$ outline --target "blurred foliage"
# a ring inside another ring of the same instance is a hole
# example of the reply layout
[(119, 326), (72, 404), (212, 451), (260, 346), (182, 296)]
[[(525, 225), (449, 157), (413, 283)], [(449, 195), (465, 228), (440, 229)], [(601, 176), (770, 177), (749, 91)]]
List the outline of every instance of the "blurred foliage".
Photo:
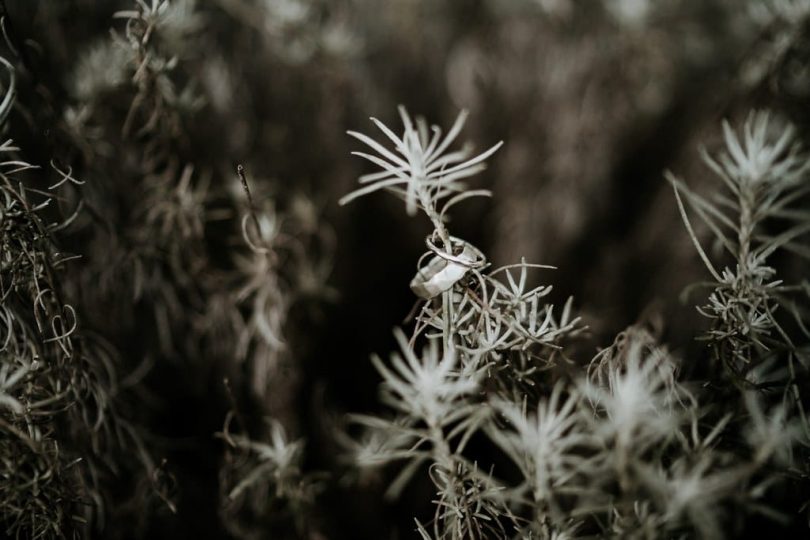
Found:
[[(750, 109), (766, 108), (794, 123), (796, 141), (808, 140), (810, 84), (810, 1), (794, 0), (120, 0), (0, 1), (2, 31), (0, 209), (0, 528), (7, 537), (194, 538), (384, 538), (416, 535), (413, 517), (429, 522), (435, 489), (428, 479), (413, 480), (394, 503), (381, 498), (394, 472), (361, 473), (346, 466), (335, 428), (344, 412), (382, 412), (370, 353), (397, 349), (391, 331), (415, 305), (408, 286), (429, 230), (385, 197), (364, 198), (343, 209), (336, 204), (369, 169), (347, 155), (357, 147), (345, 131), (362, 129), (371, 114), (390, 126), (398, 104), (447, 126), (462, 108), (470, 112), (465, 137), (483, 144), (506, 143), (470, 186), (496, 195), (454, 207), (452, 230), (501, 265), (524, 259), (560, 268), (543, 272), (546, 302), (562, 306), (570, 296), (590, 331), (566, 348), (566, 358), (588, 358), (634, 322), (645, 328), (644, 352), (660, 341), (676, 351), (683, 380), (710, 380), (717, 395), (756, 420), (775, 407), (779, 397), (743, 398), (714, 362), (730, 349), (749, 355), (750, 345), (696, 342), (694, 336), (720, 336), (725, 328), (694, 311), (718, 299), (687, 285), (708, 279), (662, 171), (676, 171), (692, 202), (715, 193), (716, 178), (695, 149), (704, 142), (715, 156), (723, 138), (720, 119), (741, 127)], [(805, 533), (807, 484), (793, 478), (769, 497), (792, 520), (761, 523), (755, 511), (729, 535), (756, 534), (758, 526)], [(648, 506), (627, 504), (606, 525), (617, 536), (658, 527)], [(785, 283), (801, 283), (807, 274), (806, 259), (779, 251), (767, 263)], [(730, 264), (707, 221), (693, 218), (694, 234), (718, 269)], [(700, 460), (654, 471), (650, 493), (683, 470), (701, 472)], [(770, 360), (748, 369), (729, 361), (736, 380), (768, 375)], [(606, 374), (625, 353), (619, 344), (605, 350)], [(473, 437), (476, 453), (497, 457), (497, 449)], [(522, 461), (492, 457), (507, 472)], [(803, 313), (784, 330), (800, 336)], [(771, 239), (780, 233), (778, 225), (763, 224)], [(793, 373), (790, 392), (806, 390)], [(715, 295), (734, 288), (720, 278)], [(724, 415), (707, 417), (710, 431)]]

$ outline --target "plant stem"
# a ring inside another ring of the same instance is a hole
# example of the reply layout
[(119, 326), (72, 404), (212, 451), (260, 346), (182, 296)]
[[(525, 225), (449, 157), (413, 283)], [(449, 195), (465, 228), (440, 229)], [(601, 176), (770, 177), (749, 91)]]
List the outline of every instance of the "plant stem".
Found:
[(755, 196), (749, 181), (741, 186), (739, 199), (740, 209), (738, 240), (739, 247), (738, 252), (738, 262), (740, 269), (741, 275), (747, 276), (749, 271), (748, 262), (750, 251), (751, 238), (755, 224), (753, 220), (752, 210), (755, 204)]
[(428, 192), (424, 189), (420, 189), (418, 193), (420, 202), (432, 224), (436, 233), (438, 234), (442, 241), (446, 252), (452, 255), (452, 246), (449, 234), (439, 214), (436, 210), (435, 206)]

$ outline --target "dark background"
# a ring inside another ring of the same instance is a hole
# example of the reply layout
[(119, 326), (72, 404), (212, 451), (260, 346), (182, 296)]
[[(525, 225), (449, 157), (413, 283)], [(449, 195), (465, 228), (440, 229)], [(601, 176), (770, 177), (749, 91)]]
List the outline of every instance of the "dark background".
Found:
[[(559, 305), (572, 294), (591, 331), (574, 350), (583, 363), (627, 326), (640, 320), (652, 325), (682, 360), (685, 379), (699, 372), (706, 353), (692, 337), (704, 326), (693, 308), (702, 298), (680, 299), (686, 285), (707, 277), (682, 225), (664, 170), (671, 169), (700, 191), (713, 178), (699, 160), (698, 145), (719, 148), (721, 119), (739, 124), (751, 108), (772, 108), (803, 128), (808, 124), (807, 22), (757, 19), (751, 0), (642, 1), (352, 0), (298, 2), (198, 1), (199, 26), (177, 50), (178, 66), (169, 76), (179, 88), (191, 81), (204, 103), (185, 117), (172, 147), (178, 159), (210, 175), (213, 201), (233, 183), (236, 163), (244, 163), (256, 195), (276, 198), (283, 210), (298, 193), (314, 201), (320, 227), (333, 241), (316, 256), (331, 268), (327, 283), (338, 295), (295, 295), (285, 327), (290, 352), (283, 368), (295, 374), (270, 391), (283, 410), (256, 401), (241, 385), (236, 391), (245, 410), (280, 415), (291, 432), (306, 439), (306, 468), (331, 473), (314, 513), (312, 538), (412, 538), (414, 516), (424, 519), (432, 514), (428, 481), (416, 479), (398, 502), (382, 502), (385, 481), (355, 487), (339, 481), (345, 471), (331, 430), (333, 421), (348, 412), (379, 412), (377, 377), (368, 358), (394, 349), (391, 328), (401, 324), (416, 301), (408, 287), (429, 226), (420, 216), (408, 218), (400, 201), (381, 193), (339, 208), (337, 202), (369, 168), (348, 153), (359, 146), (344, 131), (373, 132), (372, 115), (399, 132), (398, 103), (448, 129), (460, 109), (471, 111), (463, 137), (482, 150), (502, 139), (506, 143), (471, 185), (492, 189), (494, 198), (458, 206), (450, 230), (478, 246), (498, 265), (525, 260), (557, 266), (536, 279), (555, 285), (552, 300)], [(214, 437), (231, 405), (221, 381), (231, 371), (226, 358), (202, 346), (199, 355), (157, 353), (149, 297), (120, 307), (131, 315), (122, 327), (90, 308), (85, 319), (119, 350), (126, 372), (149, 356), (155, 359), (134, 407), (157, 457), (165, 457), (176, 482), (176, 515), (155, 503), (145, 523), (114, 522), (98, 537), (199, 538), (228, 537), (220, 515), (218, 479), (224, 444)], [(84, 54), (122, 25), (111, 16), (130, 2), (76, 0), (55, 2), (5, 2), (7, 20), (21, 51), (18, 113), (12, 120), (12, 134), (31, 162), (48, 163), (53, 157), (75, 165), (77, 176), (123, 194), (139, 181), (139, 163), (132, 162), (128, 141), (112, 139), (104, 163), (83, 159), (65, 129), (65, 111), (82, 103), (71, 89)], [(206, 227), (211, 260), (227, 270), (229, 243), (220, 239), (216, 223)], [(98, 124), (120, 125), (130, 97), (111, 98)], [(103, 251), (89, 251), (73, 272), (89, 274), (104, 261)], [(283, 20), (285, 4), (307, 6), (305, 17)], [(251, 20), (239, 10), (240, 5), (252, 5), (268, 18)], [(115, 215), (126, 216), (131, 199), (121, 195)], [(296, 537), (283, 527), (266, 538)], [(81, 235), (64, 241), (80, 252)], [(177, 331), (193, 342), (194, 333), (181, 325)], [(112, 226), (128, 226), (125, 217)]]

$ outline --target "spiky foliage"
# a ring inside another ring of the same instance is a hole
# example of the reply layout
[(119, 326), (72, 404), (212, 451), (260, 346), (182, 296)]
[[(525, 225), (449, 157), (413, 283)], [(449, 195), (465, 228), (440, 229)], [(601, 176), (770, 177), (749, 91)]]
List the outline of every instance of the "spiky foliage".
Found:
[[(681, 181), (670, 175), (685, 223), (702, 258), (714, 281), (707, 305), (700, 308), (701, 313), (714, 322), (706, 337), (715, 349), (715, 357), (737, 377), (748, 381), (748, 373), (770, 358), (786, 355), (791, 365), (797, 359), (803, 364), (807, 363), (806, 350), (796, 344), (778, 311), (787, 311), (787, 323), (804, 330), (804, 308), (797, 305), (796, 300), (804, 296), (801, 283), (789, 284), (778, 278), (770, 260), (782, 249), (804, 257), (809, 256), (800, 239), (810, 231), (810, 216), (797, 207), (809, 190), (807, 180), (810, 169), (810, 162), (795, 138), (795, 129), (788, 125), (781, 127), (765, 112), (751, 113), (744, 126), (742, 137), (738, 137), (727, 122), (723, 126), (727, 149), (716, 157), (704, 152), (704, 160), (723, 183), (726, 193), (715, 193), (708, 199), (692, 191)], [(715, 236), (717, 242), (733, 262), (720, 270), (696, 237), (683, 204), (684, 198)]]
[[(104, 340), (82, 329), (81, 316), (66, 298), (61, 282), (63, 273), (74, 257), (61, 251), (55, 236), (70, 226), (81, 210), (81, 205), (65, 216), (58, 207), (62, 193), (83, 183), (52, 165), (50, 175), (21, 160), (21, 150), (7, 140), (0, 147), (0, 191), (3, 203), (0, 212), (0, 302), (0, 446), (0, 526), (7, 536), (37, 538), (80, 537), (88, 525), (93, 531), (102, 525), (116, 503), (108, 491), (118, 471), (142, 467), (143, 482), (159, 489), (160, 474), (143, 442), (139, 431), (130, 420), (120, 415), (122, 393), (117, 354)], [(5, 59), (1, 59), (11, 78), (0, 115), (5, 120), (14, 101), (14, 69)], [(51, 185), (45, 190), (36, 188), (45, 180)]]
[[(449, 151), (464, 123), (466, 112), (462, 112), (444, 139), (440, 128), (433, 127), (431, 137), (426, 122), (420, 118), (414, 123), (404, 108), (399, 108), (405, 131), (400, 138), (381, 122), (371, 119), (395, 146), (393, 152), (364, 134), (348, 132), (381, 155), (359, 154), (384, 170), (363, 176), (359, 182), (370, 184), (343, 198), (342, 203), (386, 187), (405, 199), (408, 214), (422, 209), (435, 229), (426, 240), (429, 251), (423, 256), (410, 288), (424, 299), (412, 337), (396, 332), (403, 356), (392, 356), (393, 371), (378, 359), (373, 362), (385, 380), (383, 400), (399, 413), (390, 421), (361, 416), (356, 419), (373, 430), (392, 433), (399, 446), (386, 448), (376, 462), (405, 457), (410, 461), (389, 492), (395, 494), (424, 461), (439, 495), (431, 533), (438, 538), (478, 538), (507, 534), (506, 523), (514, 520), (498, 483), (463, 452), (469, 440), (493, 415), (486, 401), (485, 380), (522, 380), (531, 384), (538, 370), (551, 364), (558, 341), (578, 330), (578, 320), (571, 316), (570, 302), (558, 320), (551, 306), (541, 302), (550, 287), (527, 288), (527, 271), (535, 265), (523, 263), (486, 272), (486, 257), (471, 244), (449, 234), (445, 221), (450, 207), (472, 196), (489, 196), (486, 190), (470, 190), (460, 181), (482, 171), (486, 159), (500, 147), (499, 143), (477, 157), (470, 157), (470, 150)], [(427, 341), (422, 359), (414, 349), (419, 338)], [(511, 396), (514, 387), (506, 383), (499, 392)], [(426, 536), (428, 529), (419, 524), (419, 531)], [(520, 270), (517, 280), (511, 271)]]
[[(749, 114), (739, 136), (726, 121), (722, 124), (726, 149), (715, 156), (703, 151), (704, 161), (722, 182), (724, 189), (706, 197), (695, 192), (669, 173), (683, 220), (697, 250), (713, 280), (700, 286), (709, 289), (708, 303), (698, 308), (699, 313), (711, 321), (711, 327), (704, 335), (716, 364), (723, 366), (722, 379), (734, 382), (745, 394), (736, 398), (741, 404), (737, 410), (750, 416), (747, 438), (757, 463), (775, 460), (778, 470), (804, 483), (807, 477), (807, 435), (810, 424), (806, 415), (809, 349), (807, 282), (803, 275), (791, 272), (790, 260), (807, 261), (806, 235), (810, 232), (810, 216), (801, 206), (810, 191), (810, 161), (791, 124), (772, 117), (771, 113), (760, 111)], [(717, 253), (712, 255), (700, 241), (687, 212), (687, 205), (702, 221), (715, 239)], [(769, 419), (763, 413), (761, 399), (766, 399), (772, 408)], [(801, 457), (794, 457), (794, 446)]]
[[(261, 538), (271, 529), (283, 534), (291, 528), (304, 537), (317, 529), (311, 519), (315, 497), (320, 489), (321, 474), (302, 471), (303, 441), (289, 442), (281, 419), (294, 428), (296, 415), (290, 409), (297, 381), (297, 371), (285, 337), (286, 319), (295, 294), (325, 294), (323, 268), (314, 268), (308, 257), (323, 244), (307, 219), (313, 210), (305, 199), (298, 202), (298, 211), (281, 217), (268, 199), (262, 207), (256, 207), (244, 168), (240, 165), (237, 170), (241, 189), (241, 238), (245, 249), (235, 254), (235, 267), (239, 277), (233, 293), (226, 303), (234, 302), (240, 311), (235, 323), (236, 332), (235, 366), (230, 366), (238, 384), (249, 386), (251, 396), (259, 402), (257, 408), (263, 425), (255, 430), (243, 414), (227, 380), (226, 384), (232, 403), (220, 435), (227, 445), (220, 473), (221, 511), (228, 529), (240, 538)], [(235, 418), (239, 432), (234, 435), (231, 426)], [(287, 387), (288, 393), (280, 394), (277, 389)], [(243, 375), (238, 367), (247, 367)]]
[(261, 438), (251, 439), (244, 435), (232, 433), (230, 427), (235, 415), (229, 412), (222, 432), (218, 434), (229, 446), (220, 472), (222, 511), (231, 532), (240, 538), (260, 538), (271, 532), (283, 535), (288, 533), (290, 521), (299, 535), (307, 537), (314, 528), (307, 520), (313, 511), (312, 507), (320, 487), (319, 475), (303, 472), (303, 440), (290, 441), (283, 426), (276, 420), (268, 418)]
[[(803, 134), (801, 126), (789, 135), (774, 118), (730, 134), (726, 151), (710, 158), (734, 186), (715, 198), (696, 176), (675, 187), (700, 252), (679, 248), (676, 208), (657, 173), (719, 107), (733, 115), (741, 101), (773, 104), (802, 126), (808, 89), (806, 0), (511, 0), (442, 3), (420, 0), (318, 0), (66, 0), (58, 2), (0, 2), (1, 54), (14, 65), (15, 80), (0, 79), (0, 128), (4, 152), (0, 297), (0, 503), (5, 537), (230, 536), (248, 538), (385, 538), (404, 505), (419, 515), (413, 536), (423, 538), (735, 537), (761, 522), (755, 513), (796, 526), (808, 476), (806, 293), (805, 177), (784, 185), (785, 207), (762, 218), (773, 179), (741, 197), (743, 169), (784, 180), (803, 168), (804, 152), (788, 150)], [(356, 349), (375, 339), (401, 285), (388, 277), (390, 255), (408, 245), (409, 233), (374, 214), (373, 201), (333, 216), (341, 234), (336, 277), (347, 297), (316, 332), (308, 317), (327, 314), (307, 299), (333, 296), (325, 285), (333, 242), (317, 201), (337, 200), (349, 180), (346, 145), (360, 140), (368, 173), (346, 201), (381, 189), (396, 193), (410, 216), (422, 211), (433, 229), (410, 286), (419, 299), (389, 361), (375, 357), (385, 411), (352, 417), (351, 436), (339, 435), (362, 470), (387, 466), (362, 480), (393, 474), (387, 494), (402, 497), (390, 514), (372, 484), (348, 487), (311, 471), (337, 467), (329, 430), (336, 401), (365, 401), (370, 370), (350, 363)], [(473, 109), (480, 140), (509, 139), (480, 153), (458, 144), (466, 112), (446, 131), (401, 112), (401, 132), (374, 120), (380, 138), (341, 134), (365, 108), (390, 106), (407, 87), (411, 102), (442, 116), (461, 105)], [(702, 253), (711, 277), (697, 317), (684, 316), (668, 302), (682, 279), (699, 270)], [(473, 184), (488, 160), (494, 171), (482, 178), (500, 197), (471, 223), (458, 204), (490, 191)], [(642, 319), (592, 359), (587, 352), (639, 317), (638, 310), (651, 299)], [(575, 290), (594, 334), (584, 334), (573, 303), (556, 292)], [(567, 271), (553, 274), (523, 257), (559, 262)], [(361, 251), (384, 230), (388, 240), (378, 253)], [(690, 342), (694, 326), (703, 323), (708, 347)], [(785, 243), (765, 255), (759, 246), (782, 237)], [(371, 297), (373, 285), (394, 298)]]
[[(292, 406), (297, 368), (288, 352), (284, 333), (286, 314), (299, 299), (321, 296), (329, 269), (328, 244), (322, 238), (314, 205), (301, 195), (277, 203), (284, 208), (284, 227), (262, 188), (262, 208), (245, 199), (238, 179), (194, 162), (187, 131), (204, 102), (184, 61), (194, 56), (188, 44), (207, 23), (194, 1), (140, 0), (113, 14), (111, 35), (86, 49), (66, 79), (67, 102), (60, 118), (49, 117), (47, 107), (40, 121), (59, 123), (58, 151), (71, 166), (52, 165), (52, 175), (28, 187), (30, 174), (10, 141), (5, 144), (3, 233), (3, 316), (8, 325), (0, 376), (2, 410), (13, 417), (7, 428), (16, 436), (3, 440), (14, 459), (3, 460), (11, 481), (3, 484), (3, 524), (20, 537), (54, 537), (87, 534), (111, 522), (136, 525), (129, 533), (139, 535), (150, 524), (151, 491), (176, 511), (171, 495), (173, 462), (154, 464), (133, 419), (154, 422), (155, 406), (174, 396), (153, 397), (147, 378), (181, 369), (190, 383), (180, 391), (193, 396), (213, 374), (219, 389), (223, 378), (229, 378), (238, 392), (230, 407), (251, 406), (238, 436), (229, 437), (213, 458), (223, 457), (223, 523), (236, 534), (248, 536), (277, 512), (278, 506), (251, 505), (246, 495), (229, 498), (235, 484), (259, 494), (273, 482), (261, 472), (263, 456), (257, 457), (259, 474), (252, 473), (256, 457), (244, 443), (251, 432), (259, 441), (276, 433), (253, 428), (256, 418), (278, 417), (293, 431), (297, 420)], [(134, 389), (141, 399), (139, 413), (130, 419), (119, 414), (119, 400)], [(73, 258), (56, 247), (65, 245), (75, 250), (79, 269), (61, 270)], [(10, 113), (14, 79), (2, 105), (2, 120)], [(307, 511), (304, 504), (292, 509), (289, 520), (301, 522)], [(164, 442), (159, 453), (177, 452), (175, 441)], [(310, 264), (316, 250), (323, 255), (318, 265)], [(286, 393), (271, 392), (271, 385), (288, 388)], [(314, 490), (307, 488), (301, 498), (309, 501)], [(247, 516), (253, 511), (258, 517), (252, 527)], [(24, 317), (17, 312), (24, 307), (32, 312)], [(212, 221), (221, 227), (211, 236)]]
[[(414, 208), (422, 209), (435, 227), (411, 287), (424, 301), (411, 337), (395, 331), (401, 353), (392, 355), (390, 367), (375, 356), (373, 363), (383, 378), (382, 399), (395, 413), (389, 419), (363, 415), (353, 417), (368, 430), (362, 441), (349, 444), (358, 465), (369, 467), (400, 460), (406, 463), (387, 492), (394, 497), (424, 463), (438, 495), (432, 525), (416, 524), (422, 538), (484, 538), (491, 537), (558, 538), (594, 533), (656, 539), (663, 530), (667, 535), (696, 534), (704, 538), (722, 538), (740, 508), (772, 512), (756, 500), (774, 479), (772, 468), (791, 463), (797, 434), (782, 405), (767, 412), (750, 394), (737, 400), (733, 413), (721, 415), (710, 396), (679, 381), (678, 362), (644, 329), (632, 326), (579, 373), (560, 369), (561, 344), (581, 330), (568, 302), (560, 316), (542, 302), (551, 287), (528, 287), (527, 262), (490, 271), (483, 253), (445, 231), (445, 211), (436, 211), (439, 195), (455, 191), (457, 201), (483, 192), (466, 190), (453, 175), (476, 173), (492, 150), (456, 169), (430, 168), (429, 162), (442, 162), (439, 128), (430, 141), (423, 120), (415, 125), (401, 108), (406, 133), (399, 138), (378, 121), (374, 121), (396, 146), (391, 152), (365, 135), (349, 132), (386, 158), (361, 154), (385, 170), (360, 177), (368, 185), (343, 200), (385, 188), (392, 189)], [(751, 261), (760, 261), (806, 232), (801, 223), (771, 238), (755, 234), (758, 223), (804, 193), (805, 162), (795, 148), (789, 149), (790, 131), (770, 147), (766, 142), (766, 119), (748, 125), (744, 152), (726, 127), (732, 153), (711, 164), (740, 198), (730, 208), (748, 207), (737, 228), (736, 244), (722, 235), (723, 244), (738, 257), (739, 275), (752, 284)], [(766, 362), (753, 321), (768, 320), (775, 334), (777, 320), (769, 318), (781, 290), (776, 283), (761, 294), (762, 300), (738, 302), (728, 316), (719, 316), (712, 338), (732, 336), (736, 358), (745, 350), (746, 364)], [(468, 442), (483, 433), (519, 469), (519, 482), (506, 481), (475, 457)], [(734, 228), (735, 224), (673, 178), (680, 207), (684, 192), (715, 232), (717, 219)], [(724, 285), (705, 251), (696, 245), (719, 284), (712, 297), (715, 305)], [(728, 332), (723, 325), (740, 323), (739, 314), (748, 326)], [(745, 306), (769, 315), (750, 318)], [(422, 356), (416, 352), (420, 341), (426, 342)], [(459, 121), (449, 134), (457, 136)], [(446, 237), (444, 248), (435, 244)]]

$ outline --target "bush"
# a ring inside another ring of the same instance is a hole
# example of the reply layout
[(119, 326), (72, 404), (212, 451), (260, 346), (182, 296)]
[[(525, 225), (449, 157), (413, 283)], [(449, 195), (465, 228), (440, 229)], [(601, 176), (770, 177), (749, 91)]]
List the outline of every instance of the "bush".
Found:
[[(810, 428), (806, 412), (810, 387), (810, 286), (807, 281), (810, 174), (807, 145), (808, 6), (803, 0), (734, 1), (404, 0), (120, 0), (106, 2), (0, 2), (0, 194), (0, 527), (10, 538), (424, 538), (737, 538), (774, 530), (786, 536), (804, 536), (810, 521)], [(454, 120), (446, 130), (408, 111)]]

